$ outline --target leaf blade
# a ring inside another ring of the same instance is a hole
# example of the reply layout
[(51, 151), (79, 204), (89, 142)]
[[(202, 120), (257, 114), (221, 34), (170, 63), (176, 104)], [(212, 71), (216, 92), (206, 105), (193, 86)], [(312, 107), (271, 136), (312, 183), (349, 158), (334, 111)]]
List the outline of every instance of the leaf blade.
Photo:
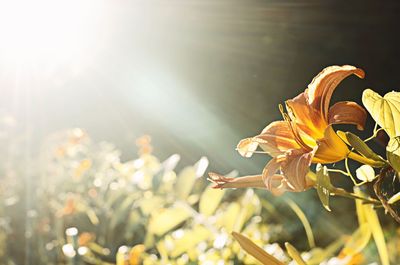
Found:
[(393, 91), (386, 94), (382, 97), (377, 93), (370, 89), (365, 89), (362, 96), (362, 101), (364, 105), (373, 118), (380, 127), (384, 129), (391, 138), (400, 135), (400, 124), (395, 122), (400, 120), (400, 93)]
[(307, 265), (305, 261), (302, 258), (300, 254), (296, 248), (289, 243), (287, 242), (286, 241), (285, 246), (287, 251), (290, 257), (299, 265)]
[(269, 254), (260, 247), (253, 243), (250, 239), (246, 237), (241, 234), (234, 232), (232, 232), (233, 237), (238, 241), (240, 245), (245, 251), (263, 264), (266, 265), (285, 265), (277, 259), (271, 255)]
[(318, 164), (316, 169), (317, 181), (316, 183), (317, 193), (321, 202), (323, 206), (327, 211), (331, 211), (330, 206), (329, 208), (330, 191), (332, 187), (327, 169), (325, 166), (323, 168), (321, 164)]

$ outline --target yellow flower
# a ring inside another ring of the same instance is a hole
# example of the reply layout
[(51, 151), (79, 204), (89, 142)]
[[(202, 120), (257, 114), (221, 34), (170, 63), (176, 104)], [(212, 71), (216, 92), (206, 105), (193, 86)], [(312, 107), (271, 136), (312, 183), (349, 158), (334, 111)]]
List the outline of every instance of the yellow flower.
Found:
[(306, 177), (309, 171), (309, 166), (313, 163), (333, 163), (344, 159), (349, 155), (358, 159), (358, 155), (350, 152), (347, 146), (339, 137), (332, 128), (332, 124), (355, 124), (360, 131), (365, 127), (366, 111), (361, 106), (354, 102), (345, 101), (337, 103), (330, 107), (330, 100), (334, 90), (343, 79), (353, 74), (361, 78), (365, 77), (363, 70), (349, 65), (343, 66), (331, 66), (326, 68), (316, 76), (306, 90), (295, 98), (286, 101), (286, 113), (281, 106), (283, 120), (271, 122), (259, 135), (241, 140), (236, 148), (243, 157), (250, 157), (259, 146), (264, 152), (269, 154), (272, 158), (265, 167), (261, 175), (248, 176), (236, 179), (229, 179), (214, 173), (210, 173), (210, 179), (217, 184), (215, 188), (261, 187), (265, 188), (277, 195), (287, 191), (292, 191), (296, 192), (303, 191), (314, 184)]

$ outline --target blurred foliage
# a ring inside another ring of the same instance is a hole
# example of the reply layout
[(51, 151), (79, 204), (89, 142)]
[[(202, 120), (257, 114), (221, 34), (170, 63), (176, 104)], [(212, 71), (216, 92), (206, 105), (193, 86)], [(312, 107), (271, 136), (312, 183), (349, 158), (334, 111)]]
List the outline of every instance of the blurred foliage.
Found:
[[(105, 264), (127, 265), (144, 264), (258, 264), (257, 259), (245, 253), (232, 235), (233, 231), (243, 234), (268, 253), (284, 264), (296, 264), (290, 260), (302, 258), (309, 264), (363, 264), (367, 260), (377, 261), (378, 251), (370, 239), (374, 232), (382, 239), (382, 235), (363, 225), (350, 236), (344, 235), (324, 248), (318, 246), (306, 216), (295, 202), (287, 199), (282, 200), (278, 207), (271, 203), (266, 196), (260, 196), (251, 189), (234, 191), (213, 189), (203, 176), (208, 166), (208, 159), (203, 157), (192, 166), (179, 166), (180, 155), (174, 154), (162, 162), (152, 153), (151, 138), (145, 135), (137, 140), (138, 158), (128, 161), (122, 161), (120, 152), (111, 143), (93, 142), (82, 129), (74, 129), (69, 131), (56, 134), (48, 138), (40, 153), (33, 159), (9, 155), (10, 150), (17, 150), (26, 143), (11, 134), (4, 134), (0, 140), (6, 148), (1, 150), (3, 156), (8, 158), (7, 163), (1, 163), (0, 192), (0, 264)], [(398, 262), (400, 231), (384, 231), (389, 255), (394, 265)], [(292, 224), (302, 224), (306, 232), (303, 237), (294, 238), (282, 224), (290, 218)], [(330, 260), (339, 259), (344, 250), (352, 253), (352, 259), (346, 263), (334, 263)], [(298, 247), (308, 241), (309, 249), (302, 252), (289, 244), (283, 245), (287, 240)], [(328, 236), (330, 231), (317, 231)], [(237, 173), (231, 172), (228, 176), (234, 177)]]
[[(144, 136), (137, 140), (139, 158), (129, 161), (121, 162), (120, 153), (111, 143), (95, 143), (80, 128), (53, 135), (47, 140), (40, 154), (31, 163), (35, 165), (28, 171), (25, 166), (17, 167), (15, 163), (7, 169), (2, 168), (0, 203), (0, 264), (22, 264), (28, 260), (30, 264), (213, 264), (255, 263), (254, 259), (244, 254), (230, 235), (231, 231), (241, 231), (263, 242), (288, 237), (281, 224), (265, 213), (276, 210), (272, 205), (259, 197), (250, 189), (243, 192), (234, 192), (212, 189), (208, 182), (202, 177), (208, 166), (208, 159), (203, 157), (192, 166), (179, 167), (180, 155), (174, 154), (161, 163), (153, 154), (149, 136)], [(31, 180), (30, 185), (20, 185), (24, 174), (30, 174)]]

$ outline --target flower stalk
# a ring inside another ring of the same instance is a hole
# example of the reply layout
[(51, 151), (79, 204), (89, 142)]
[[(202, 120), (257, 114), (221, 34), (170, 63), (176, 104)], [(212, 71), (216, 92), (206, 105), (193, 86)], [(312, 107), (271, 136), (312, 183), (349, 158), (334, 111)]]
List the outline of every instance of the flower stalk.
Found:
[(373, 167), (382, 167), (382, 161), (378, 161), (367, 158), (358, 154), (354, 152), (350, 151), (348, 155), (348, 159), (349, 158), (355, 161), (359, 162), (363, 164), (369, 165)]

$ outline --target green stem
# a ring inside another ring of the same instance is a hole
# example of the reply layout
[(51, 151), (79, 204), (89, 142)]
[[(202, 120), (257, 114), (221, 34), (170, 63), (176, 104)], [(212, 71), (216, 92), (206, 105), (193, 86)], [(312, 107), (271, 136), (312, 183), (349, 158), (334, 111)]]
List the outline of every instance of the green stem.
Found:
[(354, 152), (350, 151), (348, 155), (348, 159), (349, 158), (353, 160), (357, 161), (363, 164), (369, 165), (373, 167), (382, 167), (382, 161), (376, 161), (365, 157), (358, 154)]
[(372, 198), (367, 198), (359, 196), (353, 193), (348, 192), (342, 189), (336, 188), (335, 187), (332, 191), (333, 194), (336, 195), (348, 198), (361, 200), (367, 203), (373, 204), (375, 205), (379, 205), (381, 204), (380, 201), (377, 200)]

